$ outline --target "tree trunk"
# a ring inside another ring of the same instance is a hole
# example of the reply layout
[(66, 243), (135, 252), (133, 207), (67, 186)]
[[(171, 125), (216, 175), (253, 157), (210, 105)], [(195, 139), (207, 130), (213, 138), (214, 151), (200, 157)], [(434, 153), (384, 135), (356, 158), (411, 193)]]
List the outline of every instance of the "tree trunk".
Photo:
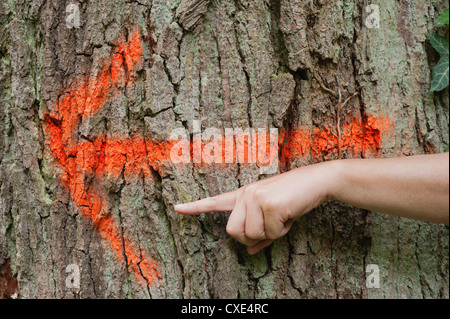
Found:
[[(388, 157), (442, 152), (449, 143), (449, 115), (448, 90), (430, 94), (431, 70), (438, 57), (426, 39), (426, 33), (443, 32), (436, 25), (438, 16), (448, 5), (447, 1), (358, 1), (306, 0), (151, 0), (129, 1), (11, 0), (0, 3), (0, 260), (0, 297), (22, 298), (449, 298), (449, 227), (414, 221), (362, 210), (335, 202), (326, 203), (297, 222), (289, 234), (253, 257), (226, 234), (227, 213), (216, 213), (195, 217), (178, 216), (173, 205), (229, 191), (263, 178), (258, 162), (208, 163), (175, 163), (169, 155), (173, 130), (184, 130), (192, 147), (200, 129), (278, 129), (278, 173), (313, 163), (338, 159)], [(379, 272), (379, 289), (373, 285)]]

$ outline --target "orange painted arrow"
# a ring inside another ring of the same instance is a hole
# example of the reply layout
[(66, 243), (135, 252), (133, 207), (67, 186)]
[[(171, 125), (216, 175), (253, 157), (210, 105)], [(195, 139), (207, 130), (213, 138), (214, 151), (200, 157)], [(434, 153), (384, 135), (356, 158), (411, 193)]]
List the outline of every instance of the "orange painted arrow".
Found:
[[(132, 71), (136, 65), (142, 62), (143, 53), (140, 30), (136, 30), (131, 35), (128, 42), (123, 39), (116, 48), (109, 62), (100, 69), (97, 74), (70, 87), (58, 101), (54, 111), (46, 116), (46, 131), (49, 137), (51, 151), (58, 164), (63, 169), (62, 183), (69, 191), (74, 202), (79, 208), (82, 215), (91, 220), (94, 226), (109, 244), (119, 260), (126, 261), (129, 268), (143, 284), (154, 285), (159, 276), (156, 262), (150, 257), (145, 255), (131, 239), (125, 237), (120, 231), (113, 217), (108, 211), (105, 200), (98, 193), (94, 186), (90, 184), (87, 179), (92, 174), (99, 176), (109, 167), (113, 172), (121, 163), (108, 167), (105, 160), (106, 150), (115, 144), (126, 145), (127, 141), (117, 141), (113, 142), (96, 137), (92, 142), (77, 142), (76, 131), (81, 122), (97, 113), (120, 87), (132, 85), (133, 81)], [(132, 154), (136, 149), (132, 146), (124, 149), (125, 154)], [(135, 156), (140, 157), (142, 150), (138, 148)]]

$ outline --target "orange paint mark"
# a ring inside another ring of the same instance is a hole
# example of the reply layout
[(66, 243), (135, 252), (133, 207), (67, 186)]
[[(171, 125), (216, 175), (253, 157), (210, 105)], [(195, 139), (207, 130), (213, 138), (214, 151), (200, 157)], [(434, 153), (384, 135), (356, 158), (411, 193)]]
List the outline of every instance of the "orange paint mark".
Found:
[[(63, 171), (61, 179), (62, 183), (69, 191), (74, 202), (79, 208), (82, 215), (90, 220), (104, 240), (108, 242), (119, 260), (126, 261), (130, 271), (134, 273), (141, 283), (153, 285), (159, 276), (156, 262), (143, 253), (133, 241), (125, 237), (119, 229), (113, 217), (108, 211), (105, 199), (98, 193), (99, 177), (109, 170), (114, 175), (120, 174), (119, 167), (126, 165), (131, 168), (129, 154), (136, 154), (136, 158), (142, 158), (143, 153), (142, 144), (131, 144), (126, 141), (96, 139), (90, 142), (77, 142), (76, 129), (83, 121), (94, 115), (103, 108), (106, 102), (122, 87), (133, 83), (132, 71), (142, 60), (141, 32), (137, 30), (132, 33), (128, 42), (123, 38), (113, 53), (111, 60), (102, 67), (97, 73), (86, 80), (82, 80), (74, 86), (70, 87), (58, 101), (54, 112), (46, 116), (46, 131), (48, 135), (51, 153)], [(116, 160), (120, 152), (126, 156), (122, 160)], [(97, 177), (93, 184), (89, 180), (92, 176)], [(118, 146), (127, 145), (124, 150)]]
[(312, 130), (299, 129), (294, 131), (289, 131), (281, 136), (280, 152), (281, 156), (281, 162), (286, 163), (295, 158), (307, 158), (312, 156), (313, 161), (318, 161), (330, 155), (339, 153), (339, 146), (350, 158), (363, 157), (378, 157), (381, 146), (381, 138), (383, 134), (392, 129), (393, 125), (389, 123), (389, 118), (377, 118), (370, 116), (361, 120), (354, 119), (349, 123), (345, 123), (341, 128), (341, 142), (335, 128), (331, 128), (326, 126), (322, 128), (316, 128)]

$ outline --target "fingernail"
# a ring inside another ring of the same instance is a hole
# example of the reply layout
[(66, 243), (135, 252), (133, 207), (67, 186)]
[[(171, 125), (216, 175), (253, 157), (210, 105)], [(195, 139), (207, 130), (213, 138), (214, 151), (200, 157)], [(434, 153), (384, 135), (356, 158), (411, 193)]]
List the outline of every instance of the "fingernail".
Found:
[(179, 204), (174, 207), (176, 209), (174, 210), (180, 211), (186, 208), (188, 206), (185, 204)]

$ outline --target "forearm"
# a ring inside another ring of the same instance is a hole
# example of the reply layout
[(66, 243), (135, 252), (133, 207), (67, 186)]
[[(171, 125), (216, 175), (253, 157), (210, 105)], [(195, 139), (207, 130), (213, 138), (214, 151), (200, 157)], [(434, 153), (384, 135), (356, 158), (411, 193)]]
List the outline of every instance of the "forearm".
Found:
[(345, 160), (333, 163), (335, 172), (329, 198), (347, 203), (354, 206), (370, 210), (409, 218), (441, 223), (449, 223), (449, 153), (445, 154), (417, 156), (388, 159)]

